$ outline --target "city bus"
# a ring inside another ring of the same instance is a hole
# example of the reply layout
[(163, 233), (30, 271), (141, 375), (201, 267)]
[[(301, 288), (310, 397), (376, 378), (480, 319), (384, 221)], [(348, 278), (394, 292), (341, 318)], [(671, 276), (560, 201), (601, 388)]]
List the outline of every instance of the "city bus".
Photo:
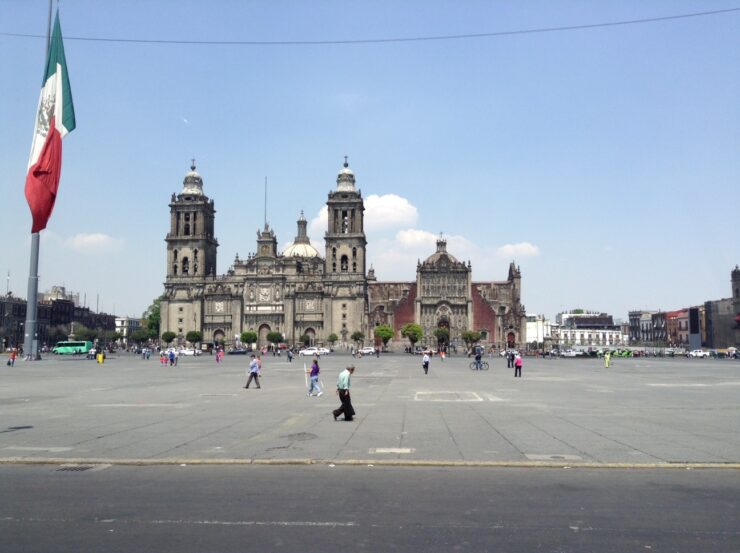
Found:
[(51, 351), (55, 354), (87, 354), (92, 349), (93, 345), (91, 341), (59, 341)]

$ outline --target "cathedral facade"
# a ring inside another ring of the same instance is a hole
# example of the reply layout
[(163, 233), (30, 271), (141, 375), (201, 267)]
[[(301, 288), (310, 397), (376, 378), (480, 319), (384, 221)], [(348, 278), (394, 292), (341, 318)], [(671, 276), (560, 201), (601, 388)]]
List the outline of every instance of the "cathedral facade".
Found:
[(362, 331), (368, 344), (375, 344), (374, 327), (386, 323), (395, 330), (393, 344), (407, 343), (400, 333), (406, 323), (419, 323), (425, 331), (421, 344), (435, 345), (434, 330), (441, 327), (448, 329), (451, 343), (462, 346), (462, 333), (467, 330), (481, 331), (483, 343), (501, 347), (518, 347), (525, 339), (526, 320), (524, 308), (521, 304), (521, 277), (519, 269), (511, 262), (507, 280), (500, 282), (473, 282), (471, 264), (459, 261), (446, 251), (446, 241), (440, 236), (436, 251), (423, 262), (417, 262), (417, 276), (415, 282), (379, 282), (367, 264), (363, 198), (355, 183), (355, 176), (345, 162), (327, 199), (328, 219), (323, 255), (312, 246), (307, 235), (307, 222), (302, 212), (298, 220), (296, 240), (280, 253), (274, 231), (267, 224), (257, 232), (255, 253), (242, 260), (237, 256), (225, 275), (216, 275), (217, 247), (214, 201), (203, 194), (203, 181), (193, 165), (184, 180), (182, 192), (172, 195), (170, 206), (170, 229), (165, 239), (167, 246), (167, 266), (164, 295), (161, 301), (161, 332), (172, 331), (181, 343), (189, 331), (200, 331), (204, 342), (231, 345), (245, 330), (257, 333), (259, 346), (266, 345), (269, 332), (280, 332), (288, 345), (296, 345), (304, 335), (315, 345), (327, 345), (332, 334), (336, 335), (338, 344), (350, 345), (353, 332)]

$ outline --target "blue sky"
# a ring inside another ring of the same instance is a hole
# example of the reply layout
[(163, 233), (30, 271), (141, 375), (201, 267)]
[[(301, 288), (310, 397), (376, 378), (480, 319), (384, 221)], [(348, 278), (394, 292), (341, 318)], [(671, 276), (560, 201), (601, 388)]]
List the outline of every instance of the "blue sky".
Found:
[[(528, 312), (549, 315), (574, 307), (604, 311), (626, 320), (628, 309), (673, 309), (730, 296), (730, 270), (740, 261), (738, 195), (740, 172), (740, 12), (624, 26), (458, 40), (332, 45), (216, 45), (92, 42), (72, 37), (163, 40), (238, 41), (318, 41), (469, 34), (622, 21), (740, 7), (738, 1), (298, 2), (64, 0), (60, 13), (78, 128), (65, 139), (62, 178), (55, 211), (42, 237), (39, 291), (63, 284), (103, 310), (138, 316), (163, 289), (170, 195), (179, 191), (193, 156), (204, 181), (204, 192), (215, 201), (219, 273), (255, 249), (256, 232), (264, 220), (264, 178), (268, 179), (267, 219), (276, 232), (281, 250), (292, 242), (301, 210), (305, 211), (314, 243), (323, 254), (321, 212), (346, 154), (367, 204), (368, 259), (380, 280), (413, 280), (417, 261), (433, 253), (435, 237), (442, 231), (454, 256), (472, 263), (474, 280), (505, 280), (509, 261), (515, 260), (523, 272), (523, 300)], [(10, 36), (6, 33), (46, 34), (46, 0), (4, 0), (0, 2), (0, 122), (0, 169), (3, 174), (0, 270), (15, 294), (26, 297), (31, 220), (23, 190), (45, 55), (44, 39)]]

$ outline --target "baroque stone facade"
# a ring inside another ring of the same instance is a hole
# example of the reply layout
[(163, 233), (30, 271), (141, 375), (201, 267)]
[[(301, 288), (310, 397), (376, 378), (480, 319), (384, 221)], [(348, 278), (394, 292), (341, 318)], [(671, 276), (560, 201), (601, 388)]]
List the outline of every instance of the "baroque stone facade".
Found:
[(259, 345), (265, 345), (268, 332), (281, 332), (287, 344), (296, 344), (304, 334), (315, 344), (326, 344), (331, 334), (336, 334), (339, 344), (350, 344), (352, 332), (361, 331), (369, 344), (374, 342), (373, 328), (380, 324), (390, 324), (396, 332), (394, 342), (401, 343), (400, 329), (405, 323), (414, 322), (423, 326), (426, 344), (432, 345), (435, 328), (449, 328), (452, 343), (462, 344), (461, 334), (466, 330), (481, 331), (486, 344), (517, 346), (525, 340), (525, 313), (521, 301), (521, 273), (514, 263), (509, 266), (508, 280), (501, 282), (473, 282), (471, 263), (459, 262), (446, 251), (446, 240), (439, 238), (436, 252), (423, 262), (418, 262), (416, 282), (378, 282), (372, 268), (367, 268), (364, 223), (364, 205), (361, 193), (355, 186), (355, 176), (346, 162), (338, 174), (336, 189), (330, 192), (327, 200), (328, 220), (323, 257), (310, 243), (307, 234), (307, 221), (301, 212), (295, 241), (280, 254), (274, 231), (267, 224), (256, 234), (257, 251), (244, 260), (237, 256), (225, 275), (216, 275), (217, 241), (214, 235), (215, 203), (203, 194), (203, 181), (193, 165), (185, 178), (182, 193), (173, 196), (170, 204), (171, 226), (167, 238), (167, 272), (164, 297), (161, 303), (161, 331), (173, 331), (181, 341), (192, 330), (201, 332), (205, 342), (231, 343), (244, 331), (257, 332)]

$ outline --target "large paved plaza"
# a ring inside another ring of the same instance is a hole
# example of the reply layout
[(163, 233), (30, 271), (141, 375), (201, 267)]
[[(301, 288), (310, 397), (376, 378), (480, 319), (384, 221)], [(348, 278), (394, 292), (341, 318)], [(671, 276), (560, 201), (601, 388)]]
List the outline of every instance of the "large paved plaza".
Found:
[[(103, 365), (83, 359), (50, 357), (38, 362), (17, 362), (13, 368), (2, 365), (0, 384), (2, 423), (0, 430), (0, 462), (206, 463), (288, 463), (292, 462), (522, 465), (677, 466), (707, 464), (739, 468), (740, 460), (740, 362), (727, 360), (669, 359), (616, 359), (608, 370), (601, 360), (525, 358), (523, 378), (515, 378), (503, 359), (495, 358), (490, 371), (470, 371), (467, 357), (433, 358), (429, 374), (424, 376), (419, 356), (393, 354), (357, 359), (336, 353), (320, 359), (325, 395), (307, 398), (303, 368), (308, 359), (267, 356), (263, 366), (262, 389), (243, 389), (248, 356), (228, 356), (218, 365), (213, 357), (181, 358), (177, 367), (162, 367), (157, 359), (142, 360), (138, 356), (123, 354), (110, 357)], [(335, 422), (330, 411), (339, 404), (334, 391), (337, 373), (350, 362), (357, 366), (351, 389), (357, 416), (353, 422)]]

